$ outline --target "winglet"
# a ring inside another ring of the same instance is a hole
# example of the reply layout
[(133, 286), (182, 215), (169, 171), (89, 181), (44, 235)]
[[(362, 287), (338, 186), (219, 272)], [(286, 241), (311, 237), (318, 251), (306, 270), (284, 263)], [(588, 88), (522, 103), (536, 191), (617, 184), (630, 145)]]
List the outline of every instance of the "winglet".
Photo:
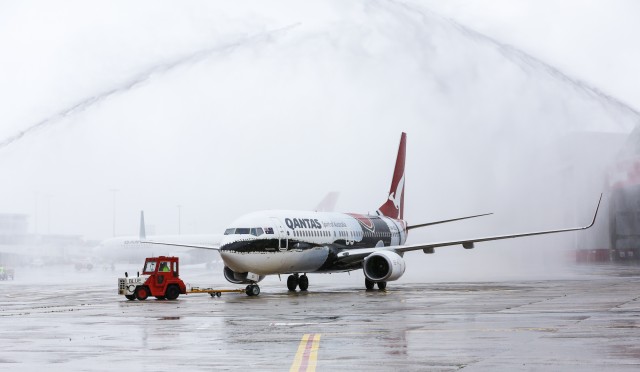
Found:
[(591, 227), (595, 224), (598, 212), (601, 202), (603, 196), (602, 192), (601, 194), (596, 208), (593, 219), (590, 225), (584, 228), (587, 229)]
[(139, 237), (141, 241), (144, 240), (146, 240), (146, 234), (144, 216), (144, 211), (141, 210), (140, 217), (140, 222)]

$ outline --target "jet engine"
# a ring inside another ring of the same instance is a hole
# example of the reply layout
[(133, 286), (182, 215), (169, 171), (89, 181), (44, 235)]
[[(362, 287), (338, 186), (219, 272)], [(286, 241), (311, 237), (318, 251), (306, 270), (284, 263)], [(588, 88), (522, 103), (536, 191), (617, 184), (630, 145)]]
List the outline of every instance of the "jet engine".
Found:
[(395, 252), (389, 251), (380, 251), (371, 254), (365, 258), (363, 265), (363, 271), (366, 278), (374, 282), (393, 281), (399, 279), (404, 274), (406, 266), (403, 258)]
[[(254, 283), (259, 282), (264, 279), (264, 275), (257, 276), (256, 274), (248, 273), (247, 272), (241, 273), (236, 272), (224, 265), (223, 273), (226, 280), (232, 283), (237, 284), (250, 284)], [(253, 276), (253, 278), (249, 277)]]

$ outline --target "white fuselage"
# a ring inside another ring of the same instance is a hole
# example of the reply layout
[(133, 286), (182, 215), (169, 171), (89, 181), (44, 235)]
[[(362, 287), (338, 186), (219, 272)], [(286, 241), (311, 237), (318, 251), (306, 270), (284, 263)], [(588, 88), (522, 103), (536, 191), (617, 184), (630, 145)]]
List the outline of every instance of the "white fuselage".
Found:
[(225, 232), (220, 249), (220, 253), (225, 265), (235, 272), (244, 273), (248, 272), (261, 275), (318, 272), (346, 271), (360, 268), (361, 263), (351, 265), (340, 263), (335, 259), (339, 250), (367, 248), (379, 246), (402, 245), (406, 240), (406, 222), (383, 216), (378, 216), (325, 212), (293, 211), (279, 210), (258, 212), (246, 215), (233, 222)]

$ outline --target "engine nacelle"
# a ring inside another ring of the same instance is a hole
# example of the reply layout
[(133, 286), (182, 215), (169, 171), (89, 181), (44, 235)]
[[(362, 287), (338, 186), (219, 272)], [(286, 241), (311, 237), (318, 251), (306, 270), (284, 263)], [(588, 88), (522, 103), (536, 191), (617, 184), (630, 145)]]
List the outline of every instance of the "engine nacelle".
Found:
[(363, 271), (366, 278), (374, 282), (389, 281), (393, 281), (399, 279), (404, 274), (406, 267), (404, 260), (401, 256), (394, 252), (390, 251), (380, 251), (371, 254), (365, 258), (363, 265)]
[(258, 275), (251, 273), (243, 272), (245, 273), (239, 273), (232, 270), (228, 267), (224, 265), (223, 273), (226, 280), (232, 283), (237, 284), (250, 284), (254, 283), (259, 282), (264, 279), (265, 276), (263, 275), (258, 276)]

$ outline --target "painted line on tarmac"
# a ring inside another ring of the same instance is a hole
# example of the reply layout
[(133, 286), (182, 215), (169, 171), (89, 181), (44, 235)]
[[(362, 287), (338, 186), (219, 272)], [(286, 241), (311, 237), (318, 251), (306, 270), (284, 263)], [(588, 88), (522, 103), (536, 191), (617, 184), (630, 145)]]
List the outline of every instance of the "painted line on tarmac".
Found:
[(274, 323), (270, 323), (269, 326), (290, 326), (288, 327), (295, 326), (303, 326), (314, 325), (318, 325), (321, 323), (310, 323), (292, 322), (276, 322)]
[(300, 343), (295, 357), (290, 369), (290, 372), (298, 372), (302, 371), (311, 372), (315, 371), (317, 364), (317, 356), (321, 335), (322, 334), (304, 334)]

